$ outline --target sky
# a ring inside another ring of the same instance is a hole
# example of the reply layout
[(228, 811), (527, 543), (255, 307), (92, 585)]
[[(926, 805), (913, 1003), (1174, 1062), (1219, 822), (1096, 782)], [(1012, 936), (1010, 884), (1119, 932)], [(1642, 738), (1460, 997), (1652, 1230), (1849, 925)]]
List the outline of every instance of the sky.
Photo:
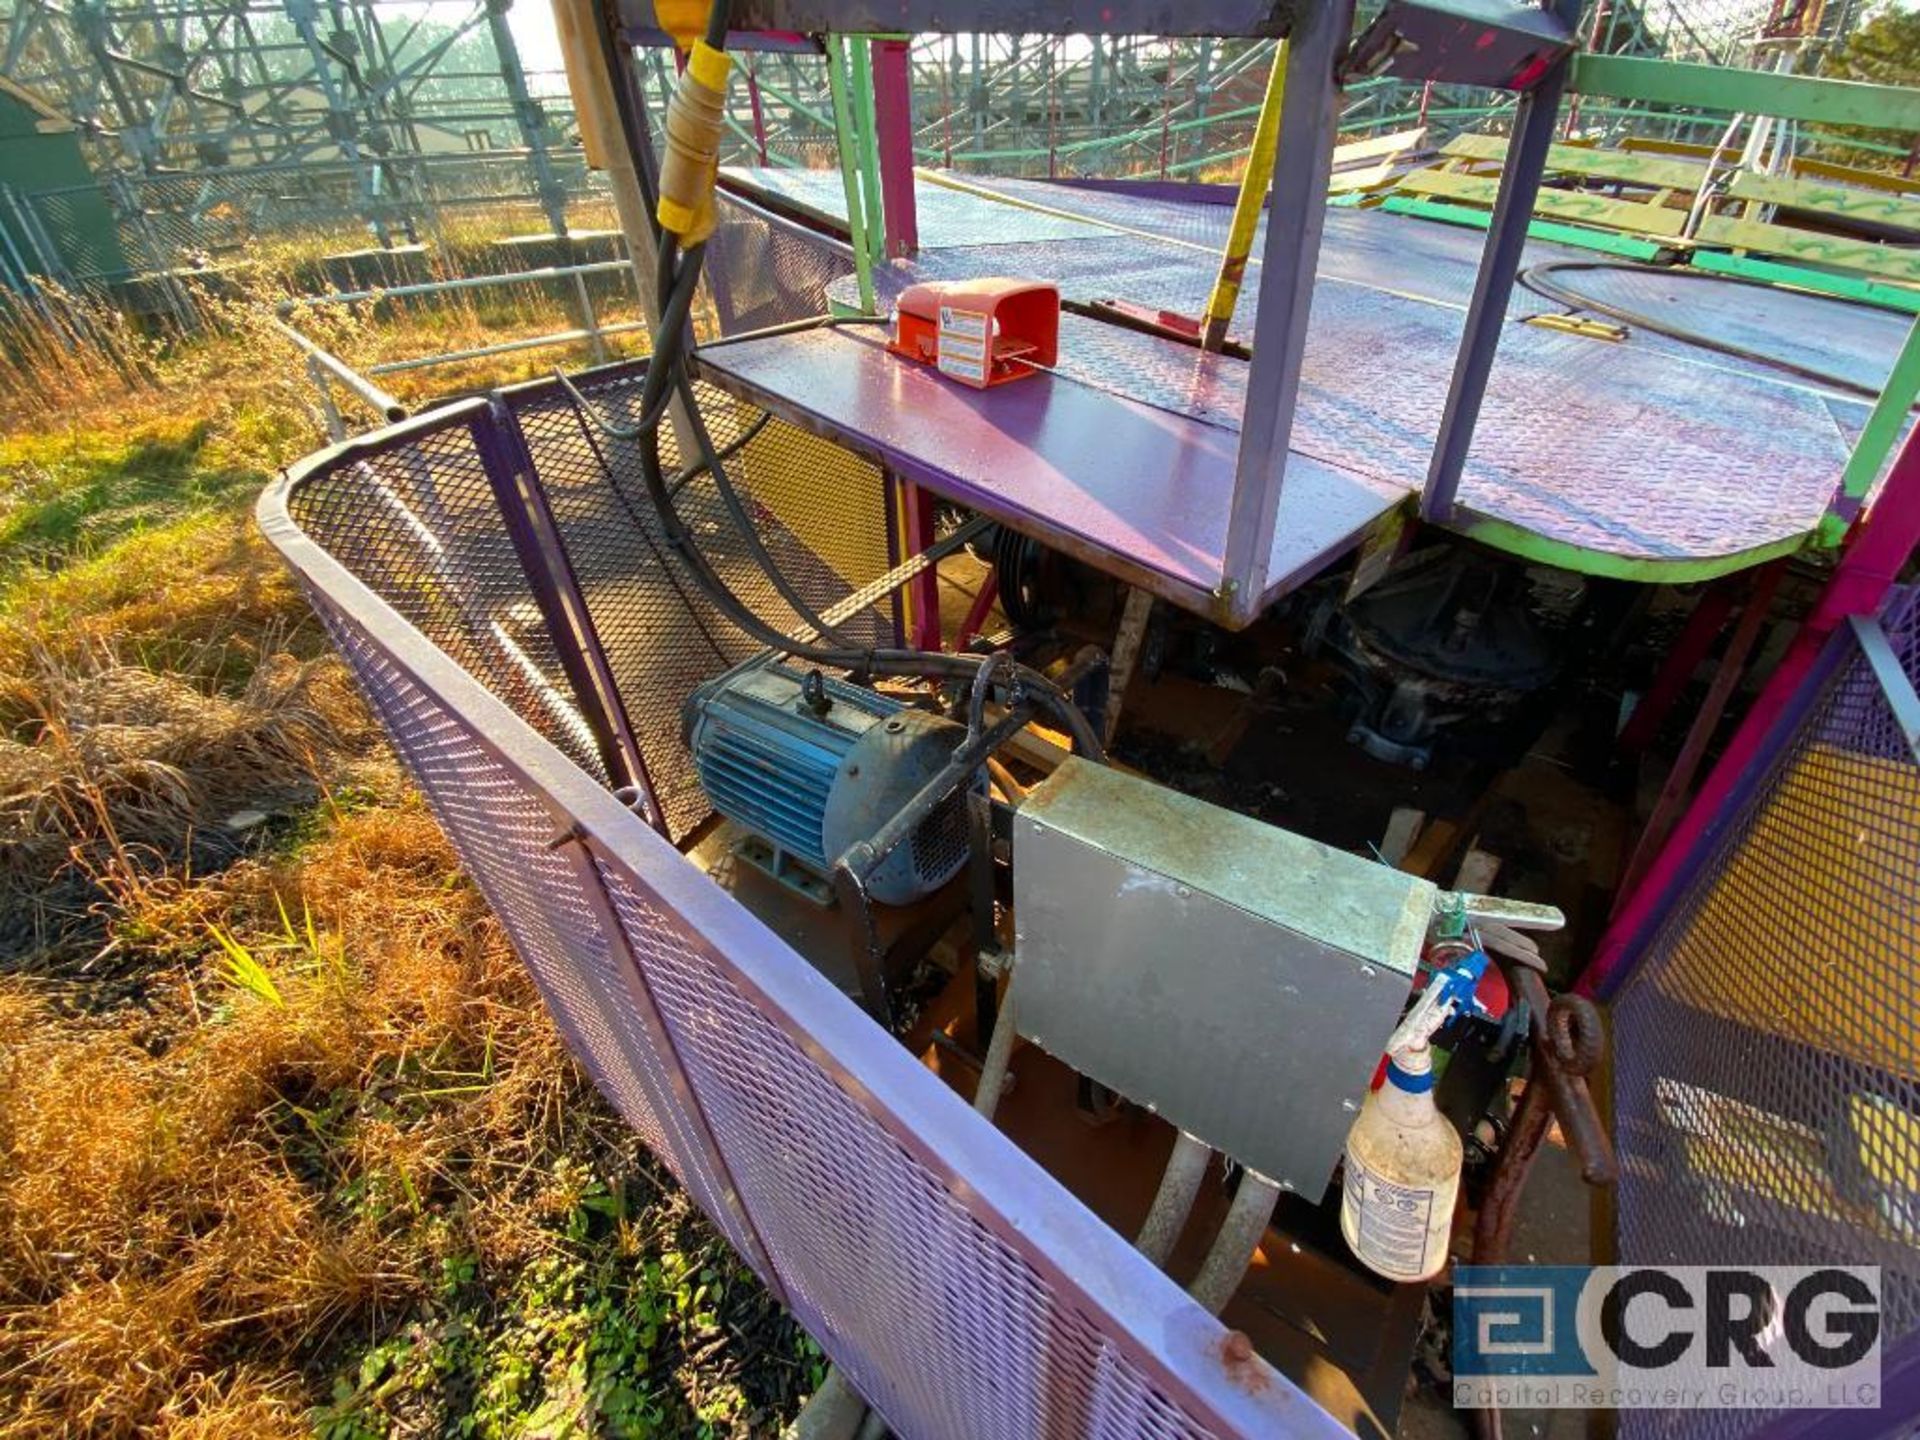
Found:
[(510, 25), (521, 52), (523, 65), (530, 71), (558, 71), (563, 67), (551, 6), (544, 0), (516, 0), (508, 16)]

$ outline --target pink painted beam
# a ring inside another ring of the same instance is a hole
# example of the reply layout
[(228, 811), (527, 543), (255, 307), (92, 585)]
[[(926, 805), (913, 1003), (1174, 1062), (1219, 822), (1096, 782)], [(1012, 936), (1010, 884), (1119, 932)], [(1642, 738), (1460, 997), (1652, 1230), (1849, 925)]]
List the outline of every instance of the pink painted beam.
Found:
[(888, 259), (912, 258), (919, 249), (914, 180), (914, 157), (908, 41), (900, 40), (876, 40), (871, 42), (872, 73), (875, 92), (875, 120), (885, 232), (885, 253)]
[(1618, 987), (1659, 915), (1687, 881), (1721, 825), (1736, 817), (1739, 792), (1760, 773), (1800, 717), (1803, 686), (1816, 682), (1814, 666), (1832, 633), (1852, 616), (1876, 615), (1920, 539), (1920, 428), (1909, 433), (1874, 504), (1852, 532), (1822, 596), (1656, 860), (1614, 918), (1577, 986), (1581, 993), (1606, 998)]

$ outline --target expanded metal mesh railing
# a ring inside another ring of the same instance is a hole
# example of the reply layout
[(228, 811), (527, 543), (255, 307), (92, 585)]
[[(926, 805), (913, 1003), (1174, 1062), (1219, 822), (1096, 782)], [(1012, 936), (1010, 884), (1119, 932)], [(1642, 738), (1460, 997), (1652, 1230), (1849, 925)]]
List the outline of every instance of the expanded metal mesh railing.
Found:
[[(650, 798), (672, 839), (684, 838), (711, 812), (681, 738), (681, 709), (695, 685), (753, 654), (755, 647), (703, 597), (670, 547), (647, 498), (635, 445), (598, 430), (553, 379), (511, 388), (495, 402), (471, 399), (339, 450), (326, 484), (303, 487), (289, 497), (294, 519), (436, 644), (596, 778), (615, 783), (629, 778), (608, 754), (608, 715), (580, 678), (585, 646), (604, 656), (622, 712), (644, 759)], [(761, 543), (811, 606), (822, 610), (885, 572), (893, 562), (888, 488), (878, 468), (780, 421), (757, 424), (754, 413), (703, 385), (700, 410), (717, 446), (735, 448), (728, 470)], [(763, 617), (787, 630), (800, 623), (752, 561), (709, 476), (681, 484), (676, 503), (713, 566)], [(636, 362), (589, 373), (578, 381), (585, 398), (614, 428), (630, 422), (644, 366)], [(524, 512), (530, 491), (549, 514), (563, 561), (558, 578), (524, 553), (540, 539), (517, 538), (502, 516)], [(863, 646), (895, 643), (899, 621), (888, 601), (845, 622), (841, 633)], [(594, 634), (569, 641), (570, 627), (555, 625), (562, 586), (579, 599)], [(679, 470), (677, 448), (663, 426), (663, 461), (670, 472)]]
[[(1883, 620), (1838, 633), (1790, 734), (1757, 773), (1680, 888), (1613, 1004), (1616, 1135), (1623, 1166), (1618, 1205), (1620, 1261), (1637, 1264), (1879, 1264), (1886, 1342), (1889, 1357), (1920, 1344), (1920, 757), (1913, 738), (1920, 733), (1920, 593), (1897, 597)], [(1621, 1435), (1729, 1440), (1755, 1432), (1752, 1411), (1624, 1411)]]
[[(515, 451), (487, 427), (511, 428), (513, 413), (475, 402), (315, 456), (262, 498), (262, 527), (298, 574), (468, 868), (501, 918), (576, 1053), (612, 1102), (669, 1164), (715, 1223), (898, 1433), (918, 1437), (1337, 1435), (1345, 1430), (1230, 1335), (608, 790), (591, 751), (502, 644), (503, 631), (556, 692), (565, 663), (520, 635), (515, 612), (539, 592), (509, 538), (485, 539), (477, 496), (553, 435)], [(537, 392), (520, 391), (512, 411), (554, 416)], [(624, 683), (651, 682), (637, 642)]]
[(709, 259), (706, 274), (713, 296), (722, 334), (735, 334), (808, 318), (827, 311), (826, 291), (831, 282), (855, 272), (854, 251), (841, 240), (804, 228), (736, 196), (726, 196), (718, 209), (719, 225), (709, 241)]

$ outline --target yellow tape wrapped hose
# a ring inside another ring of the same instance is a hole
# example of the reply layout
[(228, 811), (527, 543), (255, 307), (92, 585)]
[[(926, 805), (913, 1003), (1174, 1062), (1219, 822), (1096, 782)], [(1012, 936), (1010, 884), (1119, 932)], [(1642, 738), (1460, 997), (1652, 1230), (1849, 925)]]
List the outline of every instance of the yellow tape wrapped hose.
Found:
[(678, 48), (684, 50), (705, 33), (709, 10), (709, 0), (655, 0), (653, 8), (656, 25), (671, 37)]
[(725, 100), (730, 71), (729, 55), (701, 40), (695, 42), (666, 113), (666, 149), (661, 168), (657, 216), (662, 228), (678, 237), (684, 247), (704, 241), (715, 229), (713, 195), (725, 115)]

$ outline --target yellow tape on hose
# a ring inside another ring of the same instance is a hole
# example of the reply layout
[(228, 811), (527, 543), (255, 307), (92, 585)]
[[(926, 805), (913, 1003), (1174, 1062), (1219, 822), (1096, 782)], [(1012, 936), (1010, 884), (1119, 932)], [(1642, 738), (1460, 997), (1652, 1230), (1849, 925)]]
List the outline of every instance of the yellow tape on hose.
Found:
[(688, 61), (688, 72), (695, 81), (710, 90), (723, 94), (727, 87), (730, 73), (730, 56), (723, 50), (717, 49), (700, 40), (695, 42)]
[(656, 209), (656, 216), (662, 228), (676, 235), (685, 235), (693, 226), (697, 218), (695, 209), (679, 203), (663, 195), (659, 198)]

